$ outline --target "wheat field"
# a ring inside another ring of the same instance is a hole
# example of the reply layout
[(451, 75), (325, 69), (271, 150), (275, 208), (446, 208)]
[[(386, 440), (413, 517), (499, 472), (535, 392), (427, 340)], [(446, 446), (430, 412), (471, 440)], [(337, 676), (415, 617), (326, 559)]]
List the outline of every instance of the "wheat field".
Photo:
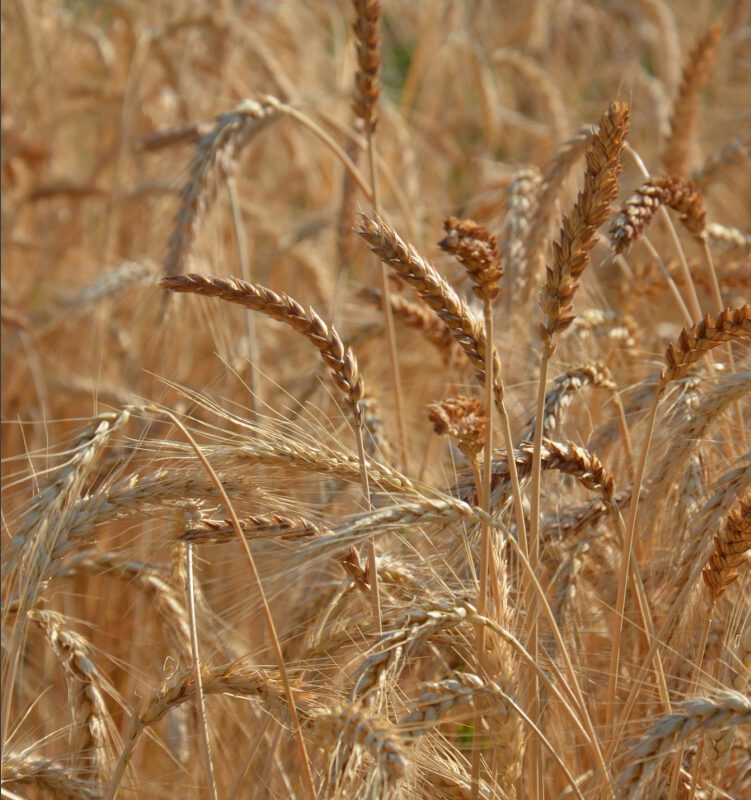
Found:
[(2, 798), (248, 800), (565, 800), (739, 800), (751, 796), (751, 14), (750, 2), (479, 0), (86, 1), (8, 0), (2, 7)]

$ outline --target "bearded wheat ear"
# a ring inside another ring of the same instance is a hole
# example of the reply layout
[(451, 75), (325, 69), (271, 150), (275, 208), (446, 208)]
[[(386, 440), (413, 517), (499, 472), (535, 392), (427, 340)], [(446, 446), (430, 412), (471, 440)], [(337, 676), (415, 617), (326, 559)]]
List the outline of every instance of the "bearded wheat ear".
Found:
[[(542, 345), (531, 478), (529, 553), (531, 567), (536, 569), (539, 559), (539, 541), (542, 449), (542, 434), (548, 365), (555, 349), (554, 337), (573, 323), (573, 298), (582, 275), (590, 261), (590, 252), (597, 240), (597, 230), (606, 220), (618, 190), (617, 180), (621, 170), (621, 156), (629, 126), (629, 109), (624, 103), (613, 103), (603, 115), (596, 131), (592, 136), (586, 154), (587, 166), (584, 179), (584, 189), (579, 194), (570, 216), (564, 216), (559, 239), (554, 245), (554, 258), (547, 271), (547, 279), (542, 289), (540, 301), (545, 320), (538, 329)], [(527, 616), (528, 634), (532, 641), (532, 653), (536, 658), (539, 653), (539, 628), (536, 621), (536, 598), (530, 595)], [(538, 744), (533, 740), (527, 756), (529, 779), (540, 785)], [(532, 723), (539, 724), (540, 710), (537, 681), (532, 680), (528, 689)]]

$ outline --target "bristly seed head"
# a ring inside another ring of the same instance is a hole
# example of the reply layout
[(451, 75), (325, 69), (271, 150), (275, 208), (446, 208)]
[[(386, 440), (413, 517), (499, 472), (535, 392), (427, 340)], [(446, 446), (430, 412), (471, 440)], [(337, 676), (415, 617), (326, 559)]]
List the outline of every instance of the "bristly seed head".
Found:
[(443, 224), (447, 235), (438, 245), (446, 252), (454, 256), (466, 269), (474, 285), (475, 294), (482, 299), (492, 300), (497, 296), (500, 290), (499, 282), (503, 272), (501, 267), (496, 237), (483, 226), (470, 219), (461, 220), (455, 217), (448, 217)]

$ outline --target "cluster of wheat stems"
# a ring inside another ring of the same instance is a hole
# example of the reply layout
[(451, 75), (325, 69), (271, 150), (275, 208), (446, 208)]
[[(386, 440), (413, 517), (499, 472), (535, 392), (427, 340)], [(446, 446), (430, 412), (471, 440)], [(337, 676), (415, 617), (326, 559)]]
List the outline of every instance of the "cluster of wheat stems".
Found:
[(16, 0), (3, 8), (3, 371), (2, 797), (334, 799), (742, 798), (751, 795), (751, 229), (750, 4), (736, 2), (695, 9), (661, 0), (620, 3), (480, 2), (184, 3), (62, 3)]

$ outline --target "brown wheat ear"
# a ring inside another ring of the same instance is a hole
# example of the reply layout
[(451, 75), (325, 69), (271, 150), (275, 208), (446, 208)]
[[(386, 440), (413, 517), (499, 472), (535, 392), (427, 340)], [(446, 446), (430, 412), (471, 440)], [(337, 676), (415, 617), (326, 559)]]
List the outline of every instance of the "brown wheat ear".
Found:
[(749, 492), (730, 513), (721, 532), (715, 536), (715, 545), (714, 550), (702, 574), (712, 600), (717, 600), (739, 575), (738, 569), (745, 560), (745, 553), (751, 549), (751, 492)]
[(716, 315), (708, 315), (697, 324), (683, 329), (676, 345), (669, 345), (665, 357), (666, 366), (661, 373), (659, 388), (662, 392), (669, 383), (685, 376), (691, 365), (700, 360), (705, 353), (725, 342), (751, 338), (751, 307), (748, 303), (739, 308), (727, 309)]
[(607, 219), (610, 206), (617, 194), (617, 178), (621, 170), (620, 158), (629, 125), (629, 107), (623, 103), (617, 102), (612, 104), (602, 118), (597, 131), (593, 134), (586, 156), (587, 165), (583, 190), (579, 194), (571, 214), (563, 218), (559, 240), (554, 243), (554, 262), (547, 270), (547, 279), (541, 294), (541, 305), (547, 319), (546, 323), (540, 326), (540, 336), (548, 352), (553, 353), (553, 336), (568, 327), (574, 319), (572, 311), (574, 295), (579, 285), (579, 280), (590, 261), (590, 252), (597, 240), (596, 231)]
[(449, 217), (444, 221), (445, 237), (438, 245), (446, 252), (454, 256), (466, 269), (474, 285), (475, 294), (482, 299), (494, 299), (500, 291), (499, 281), (503, 273), (500, 262), (497, 240), (486, 228), (470, 219), (462, 220), (455, 217)]
[(328, 326), (314, 310), (306, 311), (299, 303), (284, 293), (278, 294), (265, 287), (235, 278), (220, 278), (204, 275), (191, 274), (166, 276), (159, 285), (170, 291), (191, 293), (216, 297), (265, 314), (289, 325), (309, 339), (319, 351), (324, 361), (331, 371), (334, 382), (349, 400), (358, 425), (362, 417), (359, 402), (364, 397), (364, 386), (355, 357), (350, 348), (345, 348), (336, 330)]
[(660, 206), (667, 206), (678, 213), (682, 222), (689, 231), (698, 236), (704, 231), (706, 224), (706, 214), (703, 208), (703, 200), (701, 190), (690, 180), (674, 176), (651, 178), (639, 187), (612, 222), (609, 232), (614, 252), (620, 253), (626, 250), (643, 235)]
[(435, 433), (442, 435), (448, 435), (456, 439), (458, 446), (470, 461), (474, 460), (484, 446), (487, 419), (482, 412), (482, 403), (476, 398), (459, 396), (428, 405), (429, 419), (433, 424)]
[(363, 122), (366, 132), (375, 130), (377, 122), (377, 103), (380, 93), (380, 88), (378, 75), (380, 68), (380, 37), (379, 26), (381, 11), (381, 0), (354, 0), (356, 18), (353, 28), (355, 36), (357, 53), (357, 69), (355, 77), (355, 94), (353, 104), (354, 114)]

